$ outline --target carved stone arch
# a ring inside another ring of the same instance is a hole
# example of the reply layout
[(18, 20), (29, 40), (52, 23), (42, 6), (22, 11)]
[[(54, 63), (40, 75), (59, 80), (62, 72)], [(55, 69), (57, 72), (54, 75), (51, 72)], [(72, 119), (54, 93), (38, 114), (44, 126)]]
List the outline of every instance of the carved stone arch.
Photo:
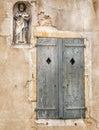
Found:
[[(31, 4), (29, 2), (25, 1), (19, 1), (15, 3), (13, 7), (13, 44), (16, 45), (25, 45), (23, 44), (29, 45), (31, 42), (31, 30), (32, 16), (31, 11), (32, 13), (31, 8)], [(19, 8), (24, 8), (23, 11)]]

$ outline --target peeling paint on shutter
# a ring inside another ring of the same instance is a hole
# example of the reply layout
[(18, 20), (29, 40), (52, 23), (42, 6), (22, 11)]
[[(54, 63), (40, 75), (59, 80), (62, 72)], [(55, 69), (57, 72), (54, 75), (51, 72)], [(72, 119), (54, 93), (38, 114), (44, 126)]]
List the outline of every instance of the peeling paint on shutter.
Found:
[(40, 118), (58, 118), (58, 52), (57, 39), (51, 38), (40, 38), (38, 39), (37, 52), (38, 57), (37, 60), (38, 65), (37, 78), (37, 87), (37, 117)]
[(63, 94), (64, 114), (64, 118), (84, 118), (85, 116), (85, 110), (84, 87), (84, 43), (83, 39), (63, 39), (63, 71), (62, 69), (63, 77)]
[(37, 118), (43, 118), (41, 119), (48, 118), (46, 119), (61, 118), (70, 119), (85, 118), (85, 101), (84, 96), (85, 98), (84, 91), (84, 40), (75, 38), (76, 39), (70, 38), (70, 39), (50, 38), (38, 38), (37, 51)]

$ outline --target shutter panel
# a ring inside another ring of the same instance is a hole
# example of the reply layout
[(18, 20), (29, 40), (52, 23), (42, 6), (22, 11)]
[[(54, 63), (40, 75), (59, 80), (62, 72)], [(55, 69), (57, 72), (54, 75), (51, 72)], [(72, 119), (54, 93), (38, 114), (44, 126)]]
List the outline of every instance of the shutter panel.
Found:
[(57, 39), (53, 38), (38, 38), (37, 51), (37, 83), (37, 118), (53, 118), (57, 118), (58, 116), (58, 53), (57, 49), (58, 49), (57, 43)]
[(63, 66), (62, 70), (63, 82), (63, 99), (64, 109), (63, 107), (64, 114), (64, 118), (84, 118), (85, 116), (85, 111), (84, 88), (84, 50), (83, 45), (84, 47), (84, 43), (83, 39), (63, 39)]

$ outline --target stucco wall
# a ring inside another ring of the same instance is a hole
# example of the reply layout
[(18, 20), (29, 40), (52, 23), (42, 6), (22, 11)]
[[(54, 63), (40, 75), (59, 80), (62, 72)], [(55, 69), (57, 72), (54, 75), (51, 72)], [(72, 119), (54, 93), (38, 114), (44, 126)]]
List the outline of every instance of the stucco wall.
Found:
[[(54, 129), (61, 130), (99, 130), (99, 93), (98, 89), (99, 85), (99, 71), (98, 73), (99, 67), (99, 52), (98, 54), (99, 46), (99, 0), (41, 0), (33, 1), (28, 0), (26, 1), (30, 2), (32, 10), (32, 45), (28, 47), (18, 46), (16, 47), (12, 46), (13, 19), (13, 6), (18, 0), (4, 0), (0, 2), (0, 75), (0, 130), (37, 130), (35, 129), (41, 130), (45, 129), (56, 130)], [(38, 13), (44, 12), (44, 14), (49, 16), (51, 20), (51, 26), (59, 30), (68, 31), (73, 31), (77, 33), (82, 34), (87, 38), (87, 45), (89, 49), (87, 49), (88, 69), (89, 76), (88, 81), (88, 96), (90, 112), (90, 118), (83, 121), (84, 125), (79, 126), (69, 125), (64, 124), (62, 127), (60, 122), (60, 126), (58, 125), (54, 126), (46, 124), (45, 125), (35, 122), (35, 116), (36, 96), (36, 56), (35, 39), (33, 36), (34, 27), (38, 26)]]

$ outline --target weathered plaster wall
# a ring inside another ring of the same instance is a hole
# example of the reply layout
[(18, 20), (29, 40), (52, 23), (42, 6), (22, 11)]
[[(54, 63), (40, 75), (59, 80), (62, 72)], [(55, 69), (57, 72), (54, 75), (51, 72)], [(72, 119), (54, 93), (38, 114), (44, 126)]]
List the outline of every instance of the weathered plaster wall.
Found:
[(61, 30), (65, 30), (80, 31), (90, 31), (97, 30), (98, 23), (97, 19), (98, 21), (97, 15), (98, 17), (98, 8), (97, 6), (96, 10), (94, 4), (98, 6), (98, 1), (98, 0), (96, 2), (96, 3), (91, 0), (71, 0), (73, 1), (69, 0), (57, 0), (57, 1), (55, 0), (51, 1), (47, 0), (43, 1), (44, 0), (40, 0), (39, 5), (40, 5), (38, 10), (39, 12), (42, 11), (46, 12), (46, 14), (50, 15), (52, 19), (53, 26), (54, 26)]
[(6, 1), (0, 1), (0, 130), (14, 130), (24, 129), (28, 130), (31, 129), (31, 123), (32, 109), (32, 105), (28, 98), (29, 96), (29, 84), (32, 79), (31, 80), (30, 74), (29, 49), (15, 48), (11, 47), (11, 43), (12, 43), (11, 39), (12, 33), (12, 10), (14, 1), (9, 1), (4, 0)]
[(11, 46), (12, 42), (13, 18), (13, 6), (17, 0), (4, 0), (0, 2), (0, 75), (0, 130), (43, 130), (43, 129), (50, 130), (76, 130), (99, 130), (99, 93), (98, 89), (99, 85), (99, 78), (98, 80), (99, 74), (98, 72), (99, 68), (99, 52), (98, 54), (99, 46), (99, 0), (36, 0), (26, 0), (31, 3), (32, 13), (32, 33), (35, 26), (39, 26), (38, 23), (38, 13), (43, 12), (45, 15), (50, 16), (51, 21), (51, 25), (57, 29), (65, 31), (72, 31), (84, 34), (85, 38), (86, 36), (89, 49), (87, 53), (88, 59), (89, 59), (88, 64), (89, 72), (88, 72), (90, 76), (88, 82), (88, 86), (90, 94), (89, 93), (90, 119), (84, 121), (86, 125), (80, 126), (56, 126), (38, 125), (35, 121), (35, 113), (34, 111), (36, 104), (36, 49), (34, 46), (34, 40), (32, 36), (32, 47), (15, 47)]

